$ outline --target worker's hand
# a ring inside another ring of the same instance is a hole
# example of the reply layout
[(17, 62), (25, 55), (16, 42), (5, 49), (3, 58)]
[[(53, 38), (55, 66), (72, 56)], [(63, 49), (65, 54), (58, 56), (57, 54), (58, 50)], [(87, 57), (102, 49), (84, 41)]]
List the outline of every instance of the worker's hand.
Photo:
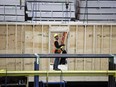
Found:
[(60, 47), (62, 51), (64, 50), (64, 46), (62, 46)]
[(65, 46), (65, 44), (62, 44), (62, 46)]

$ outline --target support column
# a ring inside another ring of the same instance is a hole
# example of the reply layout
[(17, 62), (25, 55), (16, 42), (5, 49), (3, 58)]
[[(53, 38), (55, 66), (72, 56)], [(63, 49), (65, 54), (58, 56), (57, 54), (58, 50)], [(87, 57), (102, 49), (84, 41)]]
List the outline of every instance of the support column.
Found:
[[(34, 68), (35, 71), (39, 71), (39, 58), (40, 58), (38, 54), (35, 54), (36, 58), (35, 57)], [(34, 87), (39, 87), (39, 76), (36, 76), (35, 74), (34, 79)]]
[[(115, 87), (115, 77), (113, 75), (109, 75), (108, 78), (108, 87)], [(115, 70), (115, 67), (114, 64), (115, 66), (114, 61), (114, 56), (113, 58), (109, 58), (109, 70)]]

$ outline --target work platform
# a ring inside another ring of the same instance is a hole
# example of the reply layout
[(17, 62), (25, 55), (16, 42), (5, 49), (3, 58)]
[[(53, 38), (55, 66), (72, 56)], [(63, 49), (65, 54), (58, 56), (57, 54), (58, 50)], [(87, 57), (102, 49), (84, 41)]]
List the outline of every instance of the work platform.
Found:
[(6, 76), (7, 73), (7, 76), (32, 76), (36, 75), (41, 76), (61, 76), (59, 75), (66, 76), (103, 76), (114, 75), (112, 76), (116, 77), (116, 70), (102, 71), (61, 71), (63, 70), (59, 71), (11, 71), (1, 70), (0, 72), (0, 76)]

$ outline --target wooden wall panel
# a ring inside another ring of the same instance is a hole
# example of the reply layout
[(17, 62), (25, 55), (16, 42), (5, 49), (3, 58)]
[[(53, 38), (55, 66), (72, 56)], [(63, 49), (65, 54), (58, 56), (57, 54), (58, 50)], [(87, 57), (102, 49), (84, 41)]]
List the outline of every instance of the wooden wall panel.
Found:
[[(34, 48), (34, 53), (42, 53), (42, 25), (35, 25), (34, 28), (34, 34), (33, 41), (34, 47), (33, 50)], [(40, 71), (42, 67), (41, 64), (41, 60), (42, 60), (41, 58), (39, 64), (40, 62)]]
[(110, 53), (110, 32), (111, 26), (109, 25), (105, 25), (103, 28), (103, 53), (107, 53), (105, 54)]
[[(15, 30), (16, 26), (14, 25), (8, 25), (8, 46), (7, 53), (11, 54), (14, 53), (15, 55), (16, 51), (15, 40), (16, 39), (15, 36)], [(16, 59), (12, 58), (9, 59), (9, 58), (6, 60), (7, 70), (16, 70)]]
[(1, 25), (0, 28), (0, 50), (6, 50), (6, 25)]
[[(102, 38), (101, 40), (102, 35), (101, 32), (102, 26), (100, 25), (96, 25), (95, 28), (95, 52), (96, 54), (100, 54), (101, 52), (101, 42)], [(100, 58), (96, 58), (95, 60), (94, 58), (94, 69), (96, 70), (100, 70), (101, 68), (101, 59)]]
[(86, 51), (84, 51), (88, 54), (91, 54), (93, 51), (92, 47), (93, 49), (93, 26), (92, 25), (88, 25), (87, 27), (86, 25)]
[[(49, 52), (49, 26), (48, 25), (44, 25), (42, 29), (42, 43), (41, 41), (42, 45), (42, 53), (44, 54), (48, 54)], [(49, 68), (49, 59), (41, 59), (40, 63), (41, 61), (41, 69), (44, 70), (48, 70)]]
[[(41, 24), (35, 25), (22, 25), (18, 24), (12, 25), (14, 24), (8, 24), (8, 26), (4, 24), (2, 25), (0, 25), (0, 42), (3, 42), (1, 43), (0, 44), (0, 53), (45, 53), (45, 54), (49, 52), (49, 25), (39, 25)], [(116, 43), (116, 25), (70, 25), (69, 37), (68, 38), (70, 43), (69, 44), (68, 53), (74, 53), (81, 54), (85, 53), (89, 54), (93, 53), (98, 54), (106, 53), (110, 53), (114, 54), (116, 51), (115, 45)], [(77, 59), (68, 59), (68, 69), (71, 70), (107, 70), (108, 68), (108, 59), (102, 59), (98, 58), (94, 59), (83, 58), (79, 58)], [(6, 68), (9, 70), (33, 70), (34, 66), (34, 59), (14, 59), (10, 58), (12, 59), (0, 59), (0, 69), (4, 69)], [(49, 68), (49, 59), (40, 59), (40, 69), (43, 70), (48, 70)]]
[(42, 25), (35, 25), (34, 28), (34, 39), (33, 37), (34, 41), (33, 39), (34, 43), (34, 53), (42, 53)]
[[(31, 25), (26, 26), (24, 27), (25, 31), (25, 53), (28, 53), (33, 54), (33, 45), (34, 47), (33, 43), (34, 45), (33, 39), (34, 35), (33, 37), (34, 33), (34, 28), (33, 27), (35, 26)], [(24, 59), (24, 70), (34, 70), (34, 59)]]
[[(93, 46), (93, 36), (92, 38), (93, 34), (93, 26), (91, 25), (90, 25), (86, 26), (85, 30), (86, 28), (85, 34), (85, 38), (83, 39), (87, 41), (85, 41), (85, 46), (86, 46), (84, 50), (86, 51), (83, 51), (87, 54), (92, 54)], [(91, 70), (92, 68), (92, 59), (90, 58), (85, 58), (84, 61), (84, 70)]]
[(78, 38), (77, 43), (78, 53), (80, 54), (84, 53), (84, 32), (85, 26), (83, 25), (79, 25), (78, 28)]
[(112, 28), (112, 38), (111, 36), (112, 41), (111, 45), (112, 47), (111, 46), (112, 54), (114, 54), (115, 53), (116, 55), (116, 25), (113, 25)]
[[(74, 54), (76, 53), (76, 39), (75, 41), (76, 35), (76, 31), (75, 33), (76, 29), (76, 26), (70, 26), (70, 31), (69, 36), (70, 34), (69, 38), (70, 40), (69, 41), (69, 45), (70, 43), (68, 50), (69, 53)], [(76, 59), (74, 58), (70, 58), (72, 59), (68, 59), (68, 67), (69, 65), (68, 69), (71, 70), (75, 70), (76, 66), (75, 63), (76, 65)]]
[[(77, 54), (83, 54), (84, 52), (84, 32), (85, 26), (81, 25), (78, 25), (77, 28)], [(77, 67), (76, 70), (84, 70), (84, 58), (80, 58), (80, 60), (78, 57), (76, 67)]]
[[(5, 53), (6, 53), (6, 43), (7, 45), (6, 40), (6, 25), (0, 25), (0, 54)], [(6, 59), (2, 59), (4, 58), (0, 59), (0, 69), (6, 69)]]
[[(103, 44), (102, 53), (105, 54), (111, 53), (110, 52), (110, 39), (109, 35), (110, 37), (110, 32), (111, 26), (110, 25), (106, 25), (104, 26), (103, 27)], [(107, 65), (108, 67), (108, 59), (101, 59), (101, 70), (107, 70), (108, 69)]]
[(48, 45), (49, 41), (48, 43), (49, 39), (49, 27), (50, 26), (47, 25), (43, 26), (43, 51), (47, 51), (45, 52), (48, 53), (48, 50), (49, 46), (48, 48), (49, 44)]
[[(22, 54), (22, 47), (23, 49), (22, 44), (22, 25), (16, 25), (15, 34), (15, 38), (16, 36), (15, 40), (15, 44), (16, 48), (14, 49), (16, 49), (16, 53), (21, 54)], [(23, 58), (17, 58), (16, 61), (16, 70), (23, 70)]]

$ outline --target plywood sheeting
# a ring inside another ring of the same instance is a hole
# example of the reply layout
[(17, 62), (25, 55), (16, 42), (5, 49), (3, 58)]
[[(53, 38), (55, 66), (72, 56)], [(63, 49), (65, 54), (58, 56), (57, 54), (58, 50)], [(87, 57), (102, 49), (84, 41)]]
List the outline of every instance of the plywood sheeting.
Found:
[[(95, 28), (95, 53), (97, 54), (101, 54), (101, 45), (102, 41), (101, 43), (102, 39), (102, 31), (101, 33), (102, 29), (102, 25), (97, 25), (93, 28)], [(101, 59), (100, 58), (96, 58), (95, 60), (94, 58), (94, 70), (100, 70), (101, 68)]]
[[(85, 26), (84, 37), (84, 53), (88, 54), (92, 54), (92, 49), (93, 51), (92, 47), (93, 49), (93, 36), (92, 38), (93, 34), (93, 26), (91, 25), (87, 25)], [(91, 70), (92, 68), (92, 59), (90, 58), (85, 58), (84, 61), (84, 70)]]
[(93, 37), (94, 39), (93, 34), (93, 25), (90, 25), (86, 26), (86, 37), (85, 35), (86, 39), (86, 51), (84, 51), (88, 54), (92, 54), (93, 52)]
[(112, 54), (116, 53), (116, 47), (115, 49), (116, 45), (116, 25), (114, 25), (113, 24), (112, 29), (111, 42), (111, 52)]
[(85, 27), (84, 25), (80, 25), (79, 27), (78, 25), (78, 34), (77, 32), (78, 36), (77, 39), (78, 37), (77, 42), (77, 49), (78, 47), (77, 51), (79, 55), (80, 54), (84, 53), (84, 33), (85, 29), (84, 31)]
[[(110, 32), (111, 26), (110, 25), (107, 25), (103, 26), (103, 45), (102, 52), (103, 54), (107, 54), (110, 53)], [(108, 67), (108, 59), (101, 59), (101, 70), (107, 70), (108, 69), (107, 65)]]
[[(28, 25), (30, 26), (25, 26), (24, 30), (25, 28), (25, 53), (28, 53), (33, 54), (33, 53), (34, 48), (33, 50), (34, 46), (33, 48), (34, 44), (33, 39), (34, 41), (33, 37), (34, 39), (34, 25)], [(34, 59), (24, 59), (24, 70), (34, 70)]]
[[(77, 46), (77, 50), (76, 48), (77, 52), (75, 53), (79, 54), (83, 54), (84, 52), (84, 32), (85, 26), (84, 25), (81, 25), (77, 26), (76, 30), (77, 28), (77, 41), (76, 39)], [(80, 58), (76, 59), (76, 63), (77, 61), (76, 66), (76, 70), (84, 70), (84, 58), (82, 58), (78, 59)]]
[[(75, 53), (80, 54), (107, 54), (109, 53), (114, 54), (116, 51), (116, 45), (115, 47), (116, 41), (116, 25), (61, 25), (55, 25), (52, 27), (57, 27), (57, 32), (51, 32), (50, 29), (52, 26), (53, 25), (29, 24), (31, 25), (17, 24), (1, 24), (0, 27), (0, 42), (3, 42), (1, 43), (0, 44), (0, 53), (14, 53), (12, 54), (18, 53), (23, 54), (27, 53), (31, 54), (36, 53), (41, 53), (46, 54), (50, 52), (53, 53), (53, 46), (52, 41), (54, 41), (53, 35), (58, 32), (58, 29), (62, 28), (62, 32), (64, 32), (64, 27), (69, 27), (68, 37), (66, 43), (65, 43), (68, 49), (67, 48), (68, 53), (75, 54)], [(86, 58), (80, 58), (76, 59), (71, 58), (73, 59), (68, 59), (68, 69), (71, 70), (107, 70), (108, 68), (108, 59), (104, 59), (98, 58), (94, 59)], [(0, 59), (0, 69), (17, 70), (33, 70), (34, 68), (34, 59), (14, 59), (10, 58), (12, 59)], [(49, 70), (50, 59), (40, 59), (40, 70)], [(62, 35), (61, 31), (58, 35)], [(49, 47), (51, 43), (51, 47), (49, 50)], [(52, 58), (52, 62), (53, 64), (53, 60)], [(65, 31), (67, 30), (66, 28)]]
[[(6, 53), (6, 43), (7, 45), (6, 40), (6, 25), (1, 25), (0, 28), (0, 54), (5, 53)], [(6, 59), (0, 59), (0, 69), (6, 69)]]
[[(42, 27), (42, 43), (41, 41), (42, 45), (42, 53), (44, 54), (48, 54), (49, 52), (49, 26), (47, 25), (43, 26)], [(41, 65), (41, 70), (48, 70), (49, 68), (49, 59), (41, 59), (41, 60), (40, 63), (41, 61), (40, 67)]]
[[(70, 34), (69, 39), (69, 45), (70, 43), (68, 50), (69, 53), (71, 54), (75, 54), (76, 52), (76, 39), (75, 41), (76, 35), (76, 31), (75, 33), (76, 29), (76, 26), (70, 26), (69, 30), (70, 28), (69, 33), (70, 31), (69, 36)], [(76, 65), (76, 59), (72, 58), (70, 59), (68, 59), (68, 67), (69, 65), (68, 69), (71, 70), (75, 70), (76, 68), (75, 63)]]
[[(0, 28), (0, 44), (1, 42), (0, 46), (0, 50), (5, 50), (6, 48), (6, 25), (1, 25)], [(2, 45), (2, 43), (3, 43), (3, 44)]]
[[(8, 39), (7, 37), (8, 43), (7, 41), (8, 45), (7, 48), (8, 46), (7, 51), (7, 53), (11, 54), (14, 53), (15, 54), (16, 53), (16, 49), (15, 40), (16, 39), (15, 35), (16, 33), (15, 32), (16, 26), (14, 25), (8, 25), (8, 31), (7, 29), (8, 35)], [(16, 59), (12, 58), (8, 58), (7, 60), (6, 58), (6, 62), (7, 70), (15, 70), (16, 68)]]
[[(23, 38), (22, 31), (22, 25), (16, 25), (15, 34), (15, 38), (16, 36), (15, 40), (15, 44), (16, 48), (14, 49), (16, 49), (16, 53), (21, 54), (22, 54), (22, 47), (23, 49), (22, 45), (23, 47), (22, 42), (22, 36)], [(23, 58), (17, 58), (15, 62), (16, 62), (16, 70), (23, 70)]]
[(42, 53), (42, 25), (35, 25), (34, 28), (34, 35), (33, 39), (35, 40), (33, 40), (34, 44), (33, 42), (34, 46), (34, 53)]

